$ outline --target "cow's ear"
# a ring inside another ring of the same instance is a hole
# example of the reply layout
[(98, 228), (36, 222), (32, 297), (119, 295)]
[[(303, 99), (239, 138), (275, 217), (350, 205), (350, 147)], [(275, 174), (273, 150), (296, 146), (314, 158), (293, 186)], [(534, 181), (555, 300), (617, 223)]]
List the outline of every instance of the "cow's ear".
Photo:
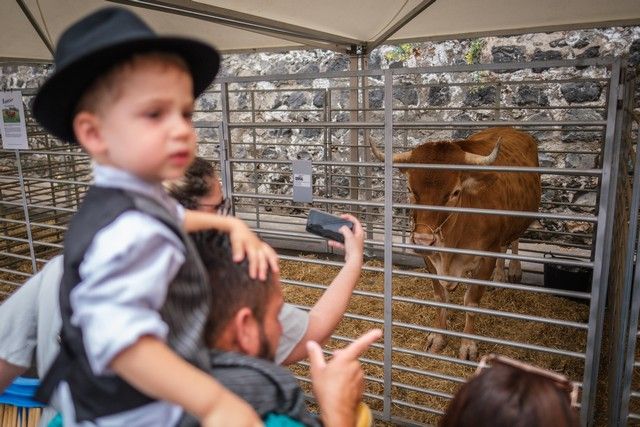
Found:
[(484, 173), (463, 174), (461, 177), (461, 183), (463, 190), (466, 194), (470, 194), (474, 195), (479, 193), (491, 187), (497, 178), (497, 174), (493, 172), (482, 172)]

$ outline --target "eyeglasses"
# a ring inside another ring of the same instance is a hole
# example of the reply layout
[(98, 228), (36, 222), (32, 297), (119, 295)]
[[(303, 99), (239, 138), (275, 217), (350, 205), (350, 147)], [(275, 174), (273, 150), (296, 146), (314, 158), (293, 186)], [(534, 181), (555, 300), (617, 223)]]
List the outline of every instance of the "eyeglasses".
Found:
[(482, 357), (474, 375), (475, 376), (479, 375), (483, 369), (487, 369), (496, 364), (500, 364), (522, 370), (528, 373), (534, 374), (550, 380), (561, 390), (568, 394), (572, 408), (578, 408), (578, 397), (579, 387), (578, 383), (570, 381), (567, 377), (561, 374), (532, 365), (507, 357), (494, 354), (490, 354)]
[(231, 208), (231, 203), (229, 199), (223, 198), (221, 202), (217, 204), (211, 204), (199, 203), (197, 208), (208, 208), (220, 215), (229, 215)]

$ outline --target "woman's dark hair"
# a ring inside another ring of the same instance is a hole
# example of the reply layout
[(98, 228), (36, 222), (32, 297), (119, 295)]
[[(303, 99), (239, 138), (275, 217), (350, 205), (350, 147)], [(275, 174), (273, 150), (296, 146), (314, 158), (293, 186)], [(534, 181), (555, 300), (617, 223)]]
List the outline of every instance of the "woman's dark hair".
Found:
[(196, 157), (186, 172), (184, 177), (178, 180), (167, 183), (166, 186), (168, 193), (187, 209), (198, 209), (198, 200), (202, 197), (208, 194), (211, 188), (211, 180), (216, 178), (215, 170), (212, 163), (200, 157)]
[(492, 367), (484, 370), (461, 387), (448, 406), (445, 414), (440, 421), (439, 427), (570, 427), (579, 426), (576, 412), (571, 408), (570, 399), (566, 391), (561, 389), (551, 379), (507, 365), (496, 364)]

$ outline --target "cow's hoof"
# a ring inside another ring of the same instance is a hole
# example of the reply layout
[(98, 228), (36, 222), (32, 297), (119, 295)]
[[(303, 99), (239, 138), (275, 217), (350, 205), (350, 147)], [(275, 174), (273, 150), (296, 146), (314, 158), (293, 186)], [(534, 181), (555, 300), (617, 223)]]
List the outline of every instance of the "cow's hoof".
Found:
[(474, 361), (477, 360), (477, 346), (475, 342), (471, 340), (463, 339), (461, 345), (459, 352), (459, 358), (465, 360), (470, 360)]
[(519, 260), (511, 260), (509, 264), (508, 273), (508, 278), (510, 283), (520, 283), (522, 278), (522, 274), (521, 263)]
[(496, 282), (505, 282), (506, 280), (506, 276), (503, 268), (497, 266), (494, 270), (492, 280)]
[(425, 351), (435, 353), (440, 353), (444, 348), (446, 344), (446, 340), (442, 334), (430, 333), (427, 338), (427, 343)]

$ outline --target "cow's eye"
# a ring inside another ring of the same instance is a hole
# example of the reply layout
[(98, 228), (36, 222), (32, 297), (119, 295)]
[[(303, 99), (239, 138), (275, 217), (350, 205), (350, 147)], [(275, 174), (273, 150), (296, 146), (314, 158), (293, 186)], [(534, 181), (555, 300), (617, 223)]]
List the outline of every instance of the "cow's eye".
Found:
[(451, 193), (450, 198), (455, 198), (459, 196), (460, 195), (460, 191), (461, 190), (457, 189), (455, 190)]

